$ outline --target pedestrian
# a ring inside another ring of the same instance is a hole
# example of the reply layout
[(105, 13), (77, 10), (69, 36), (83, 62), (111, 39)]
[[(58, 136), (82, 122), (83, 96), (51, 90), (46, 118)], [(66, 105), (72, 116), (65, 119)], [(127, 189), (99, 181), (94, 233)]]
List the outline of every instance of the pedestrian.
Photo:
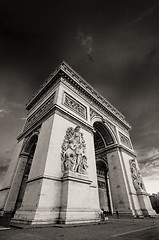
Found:
[(107, 211), (104, 210), (104, 209), (100, 209), (102, 210), (102, 220), (105, 221), (106, 220), (107, 221), (108, 220), (108, 216)]
[(108, 211), (104, 211), (105, 217), (106, 222), (108, 219)]
[(104, 222), (105, 219), (104, 210), (102, 207), (101, 212), (102, 210), (101, 214), (101, 218)]
[(116, 212), (117, 219), (119, 219), (119, 213), (117, 209)]

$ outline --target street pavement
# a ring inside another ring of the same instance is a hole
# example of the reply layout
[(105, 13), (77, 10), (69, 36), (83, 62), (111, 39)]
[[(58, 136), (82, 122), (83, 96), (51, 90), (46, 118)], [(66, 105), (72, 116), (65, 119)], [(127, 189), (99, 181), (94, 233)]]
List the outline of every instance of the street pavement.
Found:
[(51, 225), (43, 226), (45, 225), (33, 226), (25, 226), (25, 228), (10, 227), (10, 229), (0, 230), (0, 240), (98, 240), (102, 239), (105, 240), (109, 239), (111, 240), (115, 239), (120, 240), (159, 240), (159, 218), (150, 218), (146, 219), (110, 219), (107, 221), (95, 224), (67, 225)]

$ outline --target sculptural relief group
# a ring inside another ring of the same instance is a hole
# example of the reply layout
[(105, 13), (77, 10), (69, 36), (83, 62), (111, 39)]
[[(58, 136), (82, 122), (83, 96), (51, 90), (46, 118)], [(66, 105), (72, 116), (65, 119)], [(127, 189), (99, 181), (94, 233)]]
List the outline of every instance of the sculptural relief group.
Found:
[(87, 159), (85, 151), (86, 151), (86, 146), (85, 141), (83, 137), (83, 135), (80, 131), (80, 127), (78, 126), (77, 125), (74, 129), (71, 127), (68, 128), (66, 132), (66, 133), (62, 146), (61, 161), (62, 159), (62, 170), (63, 172), (68, 171), (80, 173), (84, 174), (85, 173), (86, 173), (88, 165), (87, 164)]

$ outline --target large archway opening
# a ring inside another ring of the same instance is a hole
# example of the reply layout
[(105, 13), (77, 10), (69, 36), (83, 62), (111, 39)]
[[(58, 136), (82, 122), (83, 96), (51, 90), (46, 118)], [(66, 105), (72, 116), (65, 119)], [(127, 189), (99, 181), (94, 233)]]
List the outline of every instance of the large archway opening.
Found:
[(12, 216), (13, 217), (17, 210), (21, 207), (27, 184), (27, 182), (29, 175), (35, 151), (38, 139), (38, 135), (36, 134), (35, 133), (27, 142), (22, 153), (21, 154), (21, 158), (24, 159), (24, 158), (26, 159), (23, 164), (22, 169), (19, 170), (22, 170), (23, 168), (23, 175), (20, 186), (16, 202), (14, 210)]
[(98, 188), (99, 200), (100, 208), (111, 213), (112, 213), (112, 206), (110, 189), (109, 180), (109, 168), (107, 160), (107, 151), (108, 147), (114, 144), (114, 140), (110, 132), (103, 123), (99, 122), (95, 122), (93, 126), (95, 131), (94, 132), (94, 142), (95, 150), (96, 164), (97, 174)]

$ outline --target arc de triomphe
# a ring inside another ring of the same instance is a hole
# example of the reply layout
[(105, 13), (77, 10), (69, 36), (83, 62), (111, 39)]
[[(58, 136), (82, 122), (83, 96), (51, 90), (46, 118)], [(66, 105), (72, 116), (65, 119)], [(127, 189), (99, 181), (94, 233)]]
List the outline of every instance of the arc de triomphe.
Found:
[(19, 136), (17, 145), (2, 187), (0, 191), (0, 216), (10, 215), (12, 218), (12, 222), (33, 224), (44, 223), (68, 223), (95, 222), (100, 220), (100, 216), (101, 208), (113, 214), (116, 211), (123, 215), (128, 215), (136, 217), (150, 216), (155, 215), (150, 203), (149, 197), (146, 191), (134, 152), (129, 133), (130, 127), (124, 116), (94, 89), (67, 64), (64, 61), (48, 78), (26, 106), (28, 113), (25, 125), (22, 132)]

